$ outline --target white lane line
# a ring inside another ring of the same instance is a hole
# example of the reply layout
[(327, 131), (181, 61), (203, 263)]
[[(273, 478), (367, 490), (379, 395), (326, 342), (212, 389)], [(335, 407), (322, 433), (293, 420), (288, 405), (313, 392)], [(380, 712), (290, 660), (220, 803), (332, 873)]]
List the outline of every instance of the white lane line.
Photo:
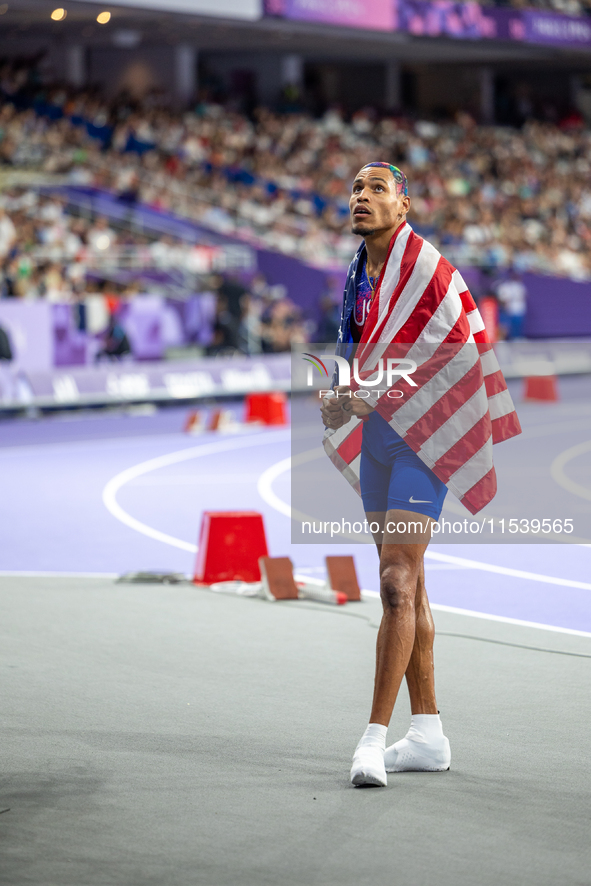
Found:
[[(498, 622), (524, 627), (529, 627), (559, 633), (590, 638), (591, 632), (589, 632), (519, 619), (455, 607), (442, 604), (438, 604), (430, 602), (430, 608), (433, 610), (452, 613), (477, 618), (483, 620)], [(361, 595), (379, 599), (380, 592), (364, 589)]]
[(255, 436), (218, 441), (174, 452), (142, 462), (119, 473), (108, 482), (104, 488), (102, 495), (103, 502), (108, 511), (118, 520), (130, 528), (150, 538), (191, 553), (196, 553), (197, 545), (177, 538), (151, 527), (128, 514), (119, 504), (116, 497), (120, 489), (130, 481), (147, 473), (181, 462), (229, 451), (240, 450), (246, 447), (270, 444), (289, 439), (289, 429), (275, 432), (264, 432)]
[(549, 584), (586, 590), (591, 590), (591, 583), (583, 582), (540, 574), (470, 559), (451, 555), (427, 551), (425, 557), (448, 563), (452, 563), (474, 569), (523, 579), (527, 579)]
[(431, 608), (435, 610), (468, 616), (477, 618), (525, 627), (529, 627), (553, 632), (585, 637), (591, 637), (591, 632), (588, 632), (524, 620), (490, 614), (439, 604), (430, 604)]
[(0, 570), (0, 577), (39, 577), (72, 578), (97, 578), (114, 579), (118, 577), (118, 573), (79, 572), (68, 572), (36, 571), (20, 571)]
[(307, 521), (315, 519), (295, 509), (278, 497), (272, 488), (273, 482), (282, 474), (290, 470), (292, 466), (297, 466), (320, 458), (325, 455), (324, 449), (319, 447), (282, 460), (268, 468), (260, 475), (257, 485), (257, 492), (267, 504), (288, 518), (300, 521)]
[[(458, 556), (428, 551), (424, 554), (427, 558), (462, 567), (555, 585), (586, 590), (591, 590), (591, 583), (549, 576), (524, 570), (501, 566)], [(287, 457), (269, 468), (261, 475), (258, 486), (259, 493), (266, 503), (288, 517), (298, 520), (304, 519), (308, 520), (314, 519), (294, 511), (276, 495), (272, 488), (272, 483), (283, 473), (290, 469), (293, 460)], [(314, 449), (295, 457), (302, 463), (318, 458), (323, 451)], [(338, 533), (346, 537), (354, 538), (344, 533)]]
[(591, 441), (586, 441), (566, 450), (556, 457), (552, 463), (550, 469), (550, 474), (555, 481), (566, 490), (579, 497), (591, 501), (591, 490), (575, 482), (567, 476), (564, 470), (565, 466), (571, 461), (581, 455), (588, 453), (591, 449)]

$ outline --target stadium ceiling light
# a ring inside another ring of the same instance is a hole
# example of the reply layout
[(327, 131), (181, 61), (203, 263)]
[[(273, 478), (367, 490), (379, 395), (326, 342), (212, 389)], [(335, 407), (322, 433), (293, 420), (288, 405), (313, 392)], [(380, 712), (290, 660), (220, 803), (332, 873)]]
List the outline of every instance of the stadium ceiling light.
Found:
[(66, 18), (67, 14), (67, 10), (63, 8), (55, 8), (51, 13), (51, 19), (55, 21), (62, 21)]
[(109, 22), (111, 18), (111, 12), (107, 11), (103, 11), (98, 14), (96, 21), (100, 24), (105, 24)]

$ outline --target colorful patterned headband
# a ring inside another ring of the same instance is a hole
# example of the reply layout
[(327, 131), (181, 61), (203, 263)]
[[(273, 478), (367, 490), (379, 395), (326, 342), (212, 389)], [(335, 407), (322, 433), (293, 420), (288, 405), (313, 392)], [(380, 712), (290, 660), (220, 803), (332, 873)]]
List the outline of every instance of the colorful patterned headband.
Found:
[(377, 161), (366, 164), (363, 168), (372, 167), (381, 167), (390, 169), (396, 182), (398, 194), (403, 193), (406, 197), (408, 194), (408, 184), (406, 176), (399, 168), (391, 164), (384, 162)]

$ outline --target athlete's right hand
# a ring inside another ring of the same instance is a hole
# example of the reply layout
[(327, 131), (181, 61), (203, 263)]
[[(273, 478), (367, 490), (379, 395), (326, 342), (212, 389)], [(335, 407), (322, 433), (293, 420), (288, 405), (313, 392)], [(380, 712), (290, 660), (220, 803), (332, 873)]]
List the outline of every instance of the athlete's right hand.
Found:
[(351, 413), (344, 412), (343, 407), (343, 400), (336, 397), (323, 397), (320, 408), (323, 422), (325, 426), (330, 429), (337, 429), (347, 422), (351, 420)]

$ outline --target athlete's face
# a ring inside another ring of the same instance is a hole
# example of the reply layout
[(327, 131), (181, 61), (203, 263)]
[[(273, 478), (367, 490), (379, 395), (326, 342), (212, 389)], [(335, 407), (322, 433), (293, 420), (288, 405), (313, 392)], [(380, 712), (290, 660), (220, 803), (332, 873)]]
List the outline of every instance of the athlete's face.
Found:
[(349, 205), (350, 209), (353, 233), (367, 236), (397, 227), (404, 219), (410, 207), (410, 197), (399, 191), (399, 187), (390, 169), (383, 167), (365, 167), (357, 175), (354, 181)]

